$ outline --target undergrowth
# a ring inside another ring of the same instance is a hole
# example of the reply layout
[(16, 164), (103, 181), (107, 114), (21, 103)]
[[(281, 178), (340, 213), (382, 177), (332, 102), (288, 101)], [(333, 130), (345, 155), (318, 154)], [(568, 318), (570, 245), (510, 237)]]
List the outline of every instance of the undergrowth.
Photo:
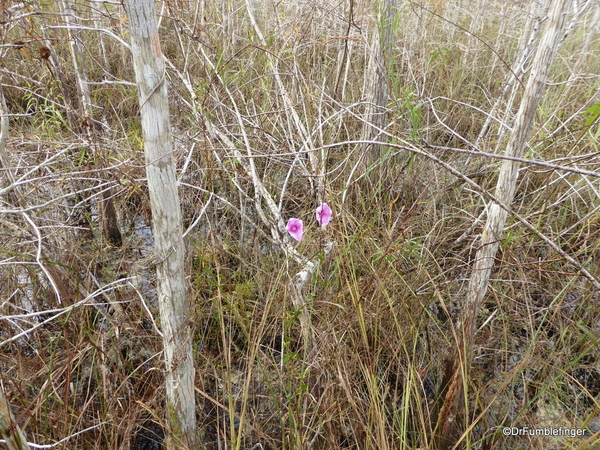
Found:
[[(208, 449), (431, 449), (436, 407), (445, 360), (457, 340), (453, 324), (465, 296), (487, 198), (430, 158), (394, 146), (408, 141), (450, 165), (492, 193), (499, 161), (477, 152), (501, 153), (522, 91), (517, 89), (500, 98), (519, 53), (527, 19), (536, 9), (527, 2), (405, 2), (394, 8), (385, 29), (392, 36), (382, 53), (386, 79), (385, 130), (379, 130), (380, 145), (362, 141), (366, 110), (365, 88), (373, 39), (383, 25), (370, 2), (168, 2), (160, 5), (162, 49), (169, 61), (168, 78), (187, 247), (187, 268), (195, 346), (197, 415), (202, 446)], [(13, 21), (3, 29), (3, 91), (11, 117), (8, 150), (19, 186), (16, 202), (5, 193), (0, 214), (1, 292), (0, 367), (3, 387), (17, 421), (32, 442), (48, 444), (70, 437), (57, 448), (114, 449), (161, 449), (166, 418), (160, 340), (141, 134), (129, 52), (115, 37), (128, 41), (123, 10), (117, 5), (78, 4), (81, 22), (109, 32), (81, 31), (95, 111), (90, 124), (81, 116), (69, 46), (54, 3), (40, 5), (41, 14)], [(588, 280), (540, 237), (541, 232), (595, 276), (599, 276), (599, 178), (578, 171), (598, 171), (598, 48), (595, 5), (588, 5), (562, 46), (552, 71), (525, 157), (570, 167), (572, 172), (523, 163), (513, 210), (535, 226), (537, 234), (510, 218), (478, 321), (477, 347), (459, 429), (467, 434), (463, 449), (555, 448), (582, 449), (597, 446), (600, 427), (599, 295)], [(239, 158), (212, 133), (210, 126), (220, 129), (244, 156), (252, 153), (256, 171), (284, 217), (304, 219), (306, 237), (294, 248), (320, 263), (303, 290), (310, 317), (310, 341), (304, 341), (298, 311), (291, 305), (290, 280), (302, 268), (277, 246), (256, 208), (259, 192)], [(114, 197), (125, 245), (116, 249), (103, 237), (100, 203), (106, 190)], [(584, 437), (504, 436), (504, 427), (586, 429)], [(309, 146), (323, 165), (324, 189), (319, 200), (307, 153)], [(321, 230), (313, 214), (322, 199), (333, 208), (334, 220)], [(248, 18), (249, 6), (265, 38), (263, 43)], [(497, 99), (501, 100), (490, 125), (484, 125)], [(336, 242), (330, 254), (319, 253), (326, 241)], [(54, 61), (36, 55), (50, 45)]]

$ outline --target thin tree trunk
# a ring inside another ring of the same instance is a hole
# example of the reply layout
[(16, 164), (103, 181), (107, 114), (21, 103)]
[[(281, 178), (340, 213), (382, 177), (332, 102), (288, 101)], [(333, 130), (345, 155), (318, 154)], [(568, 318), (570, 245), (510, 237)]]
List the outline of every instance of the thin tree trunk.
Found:
[[(511, 68), (508, 80), (506, 82), (501, 93), (496, 99), (494, 104), (475, 142), (475, 146), (479, 146), (492, 123), (497, 111), (505, 100), (506, 96), (525, 71), (533, 49), (533, 45), (538, 35), (541, 22), (541, 4), (531, 3), (523, 34), (518, 45), (517, 57)], [(511, 100), (507, 102), (506, 112), (512, 111), (512, 101), (515, 96), (511, 96)], [(503, 128), (496, 139), (500, 142), (504, 133)]]
[[(507, 216), (507, 212), (494, 202), (489, 208), (488, 218), (483, 230), (470, 280), (467, 296), (456, 326), (458, 342), (454, 353), (447, 361), (445, 378), (443, 383), (436, 429), (436, 439), (439, 449), (449, 449), (455, 444), (459, 413), (464, 399), (464, 383), (468, 376), (472, 358), (475, 329), (474, 325), (485, 294), (497, 251), (501, 241)], [(559, 45), (567, 14), (572, 0), (555, 0), (551, 5), (547, 29), (541, 39), (515, 122), (514, 129), (507, 145), (506, 155), (521, 158), (534, 121), (539, 102), (542, 95), (552, 61)], [(505, 205), (510, 205), (514, 197), (518, 173), (519, 163), (506, 159), (501, 166), (494, 196)]]
[[(376, 13), (376, 23), (369, 52), (368, 65), (365, 73), (364, 98), (366, 102), (365, 118), (368, 123), (363, 123), (362, 139), (366, 141), (376, 140), (382, 135), (378, 129), (385, 129), (387, 121), (387, 106), (389, 95), (387, 68), (392, 40), (392, 34), (393, 30), (392, 23), (395, 12), (392, 0), (381, 0), (375, 3)], [(368, 165), (378, 162), (383, 155), (384, 147), (367, 144), (363, 151), (368, 153), (366, 161)]]
[(148, 183), (150, 196), (157, 268), (159, 304), (164, 349), (167, 402), (166, 414), (171, 428), (167, 442), (167, 449), (184, 448), (195, 448), (196, 425), (194, 391), (194, 370), (190, 321), (190, 306), (187, 299), (184, 269), (184, 251), (180, 202), (177, 187), (168, 103), (165, 64), (159, 41), (154, 0), (127, 0), (125, 4), (129, 23), (134, 66), (138, 87)]
[(59, 4), (65, 21), (67, 26), (67, 32), (69, 40), (73, 67), (76, 79), (80, 106), (80, 111), (83, 115), (91, 120), (92, 112), (92, 104), (87, 73), (82, 50), (82, 45), (77, 27), (75, 10), (73, 4), (70, 0), (62, 0)]
[[(72, 61), (76, 79), (79, 98), (79, 112), (82, 116), (78, 121), (77, 129), (85, 133), (90, 145), (94, 147), (97, 154), (101, 153), (94, 135), (95, 123), (93, 115), (93, 107), (85, 62), (80, 35), (76, 21), (77, 16), (73, 3), (69, 0), (62, 0), (59, 4), (64, 15), (69, 38)], [(103, 235), (111, 245), (119, 248), (122, 244), (122, 235), (119, 228), (117, 212), (112, 189), (103, 191), (102, 200), (99, 204), (100, 220)]]
[[(6, 150), (9, 128), (9, 113), (3, 92), (3, 87), (1, 79), (0, 81), (0, 177), (0, 188), (2, 188), (14, 185), (15, 181), (12, 172), (11, 166), (9, 163), (9, 158)], [(13, 204), (17, 204), (16, 194), (11, 190), (6, 193), (9, 203)], [(7, 177), (5, 182), (3, 178), (4, 174)]]
[(354, 19), (354, 0), (349, 0), (348, 5), (348, 15), (347, 24), (340, 23), (343, 25), (344, 29), (340, 31), (340, 35), (345, 37), (341, 41), (341, 49), (338, 53), (338, 58), (335, 82), (333, 90), (333, 96), (336, 101), (343, 102), (345, 95), (345, 89), (347, 85), (349, 67), (351, 59), (351, 51), (353, 41), (350, 36)]

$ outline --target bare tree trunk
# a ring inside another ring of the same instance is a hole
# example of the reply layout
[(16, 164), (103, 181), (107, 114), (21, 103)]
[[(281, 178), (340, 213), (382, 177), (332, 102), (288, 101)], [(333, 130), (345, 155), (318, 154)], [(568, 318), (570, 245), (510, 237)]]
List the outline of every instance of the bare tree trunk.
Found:
[[(436, 429), (438, 448), (449, 449), (455, 444), (458, 418), (464, 398), (464, 380), (467, 379), (472, 358), (475, 324), (481, 303), (485, 294), (496, 254), (502, 237), (508, 212), (494, 202), (489, 208), (488, 218), (483, 230), (470, 280), (468, 292), (456, 326), (458, 343), (454, 353), (447, 361), (445, 378), (442, 390)], [(506, 155), (521, 158), (529, 136), (551, 64), (561, 39), (567, 13), (570, 9), (571, 0), (554, 0), (550, 9), (548, 25), (537, 50), (528, 82), (516, 118), (513, 132), (507, 145)], [(511, 204), (515, 194), (519, 163), (511, 160), (503, 160), (495, 192), (496, 199), (507, 206)]]
[(150, 195), (157, 267), (159, 304), (164, 347), (167, 406), (166, 414), (171, 428), (167, 442), (167, 449), (184, 448), (194, 448), (196, 431), (194, 389), (194, 370), (190, 321), (190, 306), (187, 299), (184, 269), (184, 251), (180, 202), (177, 188), (166, 83), (165, 60), (160, 47), (154, 4), (154, 0), (127, 0), (125, 4), (131, 36), (131, 47), (138, 88), (148, 183)]
[(338, 53), (338, 59), (336, 73), (337, 73), (333, 90), (333, 96), (336, 101), (343, 101), (345, 96), (345, 90), (347, 85), (353, 44), (353, 40), (350, 38), (354, 16), (354, 6), (355, 0), (349, 0), (348, 5), (348, 15), (347, 24), (342, 23), (345, 28), (340, 31), (340, 35), (345, 37), (341, 41), (342, 48)]
[[(395, 11), (392, 0), (381, 0), (375, 3), (377, 22), (372, 37), (373, 41), (369, 49), (368, 67), (365, 73), (364, 98), (366, 102), (365, 118), (369, 123), (363, 123), (362, 139), (366, 141), (376, 140), (382, 133), (376, 128), (385, 129), (387, 118), (387, 106), (389, 95), (389, 90), (387, 72), (387, 65), (389, 60), (393, 29), (392, 22)], [(380, 160), (383, 155), (383, 147), (367, 144), (363, 152), (368, 152), (366, 162), (370, 165)]]
[(67, 32), (69, 40), (73, 67), (76, 78), (79, 97), (80, 109), (84, 116), (91, 119), (92, 113), (92, 104), (88, 81), (87, 71), (84, 61), (81, 41), (79, 37), (79, 30), (77, 30), (76, 15), (73, 3), (69, 0), (62, 0), (59, 4), (60, 9), (64, 15), (64, 19), (67, 25)]
[[(533, 50), (533, 45), (538, 35), (541, 22), (542, 11), (542, 6), (538, 3), (532, 3), (529, 8), (529, 12), (524, 31), (519, 42), (517, 56), (510, 71), (509, 78), (506, 82), (501, 93), (497, 98), (475, 142), (478, 147), (490, 127), (498, 109), (504, 101), (506, 104), (506, 115), (513, 110), (512, 103), (515, 95), (511, 95), (509, 102), (505, 102), (505, 97), (526, 70), (529, 61)], [(502, 137), (505, 131), (503, 127), (495, 138), (498, 142), (502, 142)], [(517, 93), (515, 89), (512, 93)], [(467, 161), (471, 161), (469, 156)]]
[[(3, 89), (2, 80), (0, 80), (0, 189), (14, 184), (11, 167), (6, 149), (9, 129), (9, 113), (4, 96)], [(14, 204), (17, 202), (14, 192), (11, 190), (6, 193), (9, 203)], [(4, 174), (7, 177), (5, 182), (3, 178)]]
[[(72, 61), (77, 83), (79, 98), (79, 113), (83, 116), (79, 118), (77, 128), (86, 134), (90, 145), (95, 148), (95, 152), (99, 154), (100, 150), (94, 135), (95, 123), (93, 115), (93, 107), (84, 57), (80, 35), (76, 21), (76, 12), (72, 2), (68, 0), (62, 0), (59, 4), (67, 26), (67, 31), (69, 38)], [(103, 235), (111, 245), (119, 248), (122, 244), (122, 235), (119, 228), (117, 212), (111, 188), (103, 192), (102, 200), (99, 204), (100, 220)]]

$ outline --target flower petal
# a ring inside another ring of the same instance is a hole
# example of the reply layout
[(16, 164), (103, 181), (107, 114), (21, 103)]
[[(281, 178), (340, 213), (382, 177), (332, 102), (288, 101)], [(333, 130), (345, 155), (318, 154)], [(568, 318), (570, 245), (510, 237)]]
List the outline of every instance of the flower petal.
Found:
[(295, 218), (291, 218), (288, 222), (286, 228), (290, 235), (297, 241), (301, 241), (303, 234), (303, 221)]
[(328, 203), (324, 203), (316, 209), (317, 220), (322, 227), (325, 227), (331, 220), (332, 216), (332, 212), (331, 208), (326, 204)]

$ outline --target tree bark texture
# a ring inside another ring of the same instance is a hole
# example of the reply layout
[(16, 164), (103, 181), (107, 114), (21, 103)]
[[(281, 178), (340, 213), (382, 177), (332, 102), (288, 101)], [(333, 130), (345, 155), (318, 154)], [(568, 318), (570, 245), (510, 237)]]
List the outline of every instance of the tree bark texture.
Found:
[[(372, 44), (368, 46), (369, 56), (363, 95), (366, 103), (365, 118), (369, 123), (363, 123), (362, 139), (366, 141), (376, 140), (382, 135), (378, 129), (385, 129), (387, 121), (387, 106), (389, 95), (387, 68), (391, 54), (391, 46), (394, 32), (393, 19), (396, 12), (393, 0), (380, 0), (374, 4), (376, 12), (376, 22), (372, 36)], [(384, 147), (366, 143), (364, 151), (368, 152), (367, 163), (372, 164), (378, 162), (384, 153)]]
[(165, 62), (160, 45), (154, 4), (154, 0), (127, 0), (125, 4), (128, 16), (132, 51), (140, 104), (146, 167), (150, 197), (157, 268), (159, 306), (164, 348), (167, 407), (166, 413), (171, 428), (167, 442), (167, 449), (184, 448), (194, 448), (196, 430), (194, 388), (194, 371), (190, 322), (190, 307), (186, 293), (181, 213), (174, 162), (165, 72)]
[[(488, 218), (483, 230), (470, 280), (468, 291), (456, 328), (459, 341), (453, 355), (448, 359), (437, 421), (438, 448), (445, 449), (451, 448), (454, 443), (458, 416), (464, 396), (464, 381), (467, 377), (472, 358), (475, 324), (481, 303), (485, 295), (497, 251), (501, 241), (508, 213), (495, 202), (489, 205)], [(553, 58), (560, 43), (567, 13), (570, 11), (571, 0), (554, 0), (550, 9), (547, 27), (542, 37), (533, 62), (531, 71), (520, 106), (516, 116), (513, 132), (509, 139), (505, 154), (512, 157), (522, 157), (531, 130)], [(507, 206), (513, 202), (517, 182), (519, 162), (505, 159), (501, 165), (494, 197)]]

